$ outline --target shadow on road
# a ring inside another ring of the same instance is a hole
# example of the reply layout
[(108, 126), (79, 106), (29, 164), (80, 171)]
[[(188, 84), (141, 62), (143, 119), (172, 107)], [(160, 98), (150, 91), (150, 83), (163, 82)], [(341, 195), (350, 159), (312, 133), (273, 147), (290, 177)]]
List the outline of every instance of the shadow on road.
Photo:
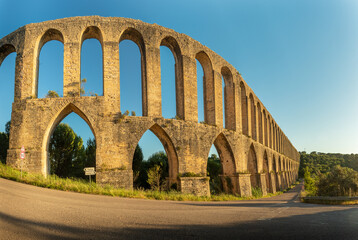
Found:
[[(323, 239), (327, 240), (334, 239), (358, 239), (358, 208), (352, 208), (338, 211), (324, 212), (271, 219), (240, 223), (241, 222), (224, 225), (211, 224), (207, 225), (183, 225), (169, 226), (157, 225), (154, 218), (152, 224), (132, 227), (108, 228), (95, 229), (78, 226), (70, 226), (48, 222), (33, 221), (8, 215), (4, 213), (0, 212), (1, 225), (12, 231), (16, 230), (18, 235), (27, 236), (31, 239), (62, 239), (66, 240), (75, 239), (307, 239)], [(0, 238), (5, 239), (3, 234)]]

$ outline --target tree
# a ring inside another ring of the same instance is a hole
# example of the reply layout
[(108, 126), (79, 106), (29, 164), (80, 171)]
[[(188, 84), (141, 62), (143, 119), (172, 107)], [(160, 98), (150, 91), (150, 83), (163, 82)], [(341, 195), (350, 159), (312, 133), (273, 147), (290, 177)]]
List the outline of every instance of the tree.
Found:
[(50, 89), (46, 95), (46, 98), (55, 98), (59, 97), (59, 94), (55, 91), (51, 90)]
[(85, 150), (83, 146), (83, 141), (81, 137), (76, 135), (70, 126), (67, 124), (60, 123), (56, 128), (50, 140), (49, 151), (51, 171), (51, 174), (55, 174), (60, 177), (66, 177), (75, 176), (79, 177), (83, 175), (83, 171), (85, 155)]
[(209, 185), (210, 183), (210, 189), (212, 194), (217, 194), (222, 192), (223, 190), (223, 188), (220, 176), (219, 176), (222, 172), (222, 167), (220, 159), (216, 154), (212, 154), (208, 159), (207, 172), (207, 174), (210, 178)]
[[(135, 187), (140, 188), (148, 189), (153, 188), (152, 183), (153, 179), (148, 179), (155, 176), (159, 176), (159, 190), (165, 188), (166, 180), (168, 176), (168, 159), (165, 153), (161, 151), (153, 154), (149, 157), (147, 161), (141, 161), (139, 169), (138, 177), (135, 179), (134, 183)], [(138, 171), (138, 166), (139, 160), (136, 160), (137, 163), (133, 162), (133, 171)], [(138, 155), (140, 160), (140, 155), (142, 155), (142, 151), (138, 149)]]
[(321, 174), (317, 183), (317, 195), (322, 196), (358, 196), (358, 172), (350, 168), (344, 167), (337, 165), (332, 170), (332, 171), (326, 174)]
[(96, 165), (96, 143), (95, 139), (88, 139), (87, 142), (87, 146), (85, 150), (86, 159), (85, 163), (85, 167), (95, 167)]
[(9, 147), (9, 143), (10, 127), (10, 121), (8, 121), (5, 125), (5, 134), (4, 132), (0, 132), (0, 161), (5, 164), (6, 162), (7, 155), (7, 151)]
[(158, 165), (154, 165), (154, 166), (147, 170), (147, 173), (148, 177), (147, 181), (150, 186), (152, 190), (160, 190), (161, 184), (161, 178), (162, 170), (163, 172), (162, 166)]

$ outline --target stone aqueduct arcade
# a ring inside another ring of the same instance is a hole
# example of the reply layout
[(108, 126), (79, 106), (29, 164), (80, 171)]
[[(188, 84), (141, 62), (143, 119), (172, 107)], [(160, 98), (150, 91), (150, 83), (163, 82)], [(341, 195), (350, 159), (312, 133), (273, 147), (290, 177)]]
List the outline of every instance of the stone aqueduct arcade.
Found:
[[(27, 25), (0, 39), (0, 65), (9, 53), (16, 52), (15, 92), (11, 118), (10, 143), (6, 164), (20, 169), (19, 157), (21, 146), (26, 147), (26, 158), (22, 167), (27, 171), (41, 173), (45, 175), (49, 173), (48, 153), (49, 139), (58, 123), (72, 112), (76, 113), (90, 126), (97, 143), (96, 155), (97, 183), (110, 184), (130, 189), (133, 187), (132, 159), (137, 144), (143, 134), (149, 129), (157, 136), (163, 145), (168, 157), (169, 171), (169, 184), (177, 183), (181, 192), (202, 195), (210, 195), (209, 184), (206, 175), (208, 154), (213, 143), (221, 160), (223, 170), (221, 176), (225, 191), (247, 196), (251, 194), (251, 187), (261, 187), (264, 194), (288, 187), (297, 177), (299, 162), (299, 154), (265, 107), (246, 83), (236, 69), (214, 52), (188, 36), (160, 26), (131, 19), (92, 16), (68, 18)], [(120, 94), (119, 43), (123, 40), (130, 40), (138, 45), (141, 55), (142, 97), (142, 116), (125, 116), (121, 114)], [(64, 54), (63, 97), (55, 98), (37, 98), (39, 54), (43, 45), (52, 40), (58, 40), (64, 44)], [(103, 96), (80, 96), (81, 79), (80, 72), (82, 42), (90, 38), (95, 38), (101, 43), (103, 58)], [(176, 119), (163, 119), (162, 114), (161, 91), (160, 46), (169, 47), (175, 60)], [(201, 63), (204, 72), (203, 85), (205, 123), (198, 123), (198, 117), (196, 59)], [(222, 92), (222, 77), (226, 85)]]

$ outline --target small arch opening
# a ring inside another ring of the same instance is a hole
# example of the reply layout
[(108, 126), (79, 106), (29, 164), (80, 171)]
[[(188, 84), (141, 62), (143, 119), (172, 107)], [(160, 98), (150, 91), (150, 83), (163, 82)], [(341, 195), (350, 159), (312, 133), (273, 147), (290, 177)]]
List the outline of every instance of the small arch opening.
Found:
[(248, 136), (249, 132), (248, 129), (248, 107), (246, 91), (245, 86), (243, 82), (240, 82), (240, 87), (241, 105), (241, 109), (242, 127), (242, 132), (243, 134)]
[(169, 48), (165, 46), (160, 46), (161, 69), (161, 89), (162, 97), (161, 95), (162, 107), (162, 116), (165, 118), (174, 118), (178, 115), (176, 108), (177, 107), (176, 100), (176, 89), (175, 85), (176, 73), (176, 65), (175, 61), (174, 56)]
[(256, 121), (256, 107), (253, 96), (251, 93), (249, 97), (250, 101), (250, 111), (251, 127), (251, 137), (255, 140), (257, 140)]
[(81, 87), (80, 92), (81, 96), (103, 96), (103, 39), (102, 34), (98, 27), (92, 26), (91, 27), (87, 27), (82, 36), (81, 43)]

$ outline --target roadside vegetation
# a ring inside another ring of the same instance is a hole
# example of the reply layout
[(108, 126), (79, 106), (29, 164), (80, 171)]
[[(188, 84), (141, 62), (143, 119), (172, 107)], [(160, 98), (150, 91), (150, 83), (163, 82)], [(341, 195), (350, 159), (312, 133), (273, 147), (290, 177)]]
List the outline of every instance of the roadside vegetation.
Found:
[[(252, 197), (245, 198), (232, 194), (226, 194), (223, 189), (223, 185), (221, 177), (222, 169), (220, 159), (217, 155), (213, 154), (208, 158), (207, 176), (209, 179), (211, 197), (200, 197), (188, 194), (181, 194), (176, 183), (168, 185), (169, 169), (168, 158), (164, 152), (157, 152), (153, 154), (146, 160), (144, 160), (141, 147), (137, 144), (133, 158), (133, 182), (134, 190), (128, 190), (116, 188), (108, 185), (104, 186), (97, 184), (93, 180), (90, 184), (88, 176), (84, 176), (84, 167), (96, 167), (96, 144), (95, 139), (89, 139), (85, 146), (81, 137), (76, 134), (68, 124), (60, 123), (55, 129), (50, 139), (49, 148), (49, 156), (50, 172), (49, 176), (45, 177), (40, 174), (33, 174), (25, 172), (21, 172), (5, 165), (6, 154), (9, 144), (10, 121), (6, 125), (6, 133), (0, 133), (0, 145), (1, 149), (0, 154), (1, 161), (0, 170), (0, 177), (38, 186), (54, 189), (84, 193), (107, 195), (125, 197), (170, 200), (211, 201), (221, 201), (263, 198), (261, 188), (252, 188)], [(268, 194), (265, 198), (283, 193), (278, 192), (275, 194)], [(192, 173), (186, 173), (193, 177), (198, 174)]]
[(329, 154), (313, 152), (309, 154), (302, 152), (301, 157), (300, 176), (304, 178), (305, 186), (305, 191), (302, 196), (312, 196), (335, 197), (353, 197), (358, 196), (358, 154)]
[[(76, 178), (61, 178), (55, 175), (52, 175), (45, 177), (40, 174), (35, 174), (23, 172), (21, 177), (21, 172), (4, 164), (0, 163), (0, 177), (11, 180), (37, 186), (59, 190), (76, 192), (81, 193), (104, 195), (119, 197), (163, 200), (186, 201), (221, 201), (244, 200), (255, 199), (255, 196), (251, 197), (245, 198), (227, 194), (213, 195), (210, 197), (200, 197), (189, 194), (184, 194), (174, 190), (167, 191), (147, 190), (141, 189), (129, 190), (117, 188), (107, 185), (101, 186), (92, 181), (91, 185), (87, 180)], [(279, 192), (275, 194), (270, 194), (264, 197), (269, 197), (283, 193)]]

